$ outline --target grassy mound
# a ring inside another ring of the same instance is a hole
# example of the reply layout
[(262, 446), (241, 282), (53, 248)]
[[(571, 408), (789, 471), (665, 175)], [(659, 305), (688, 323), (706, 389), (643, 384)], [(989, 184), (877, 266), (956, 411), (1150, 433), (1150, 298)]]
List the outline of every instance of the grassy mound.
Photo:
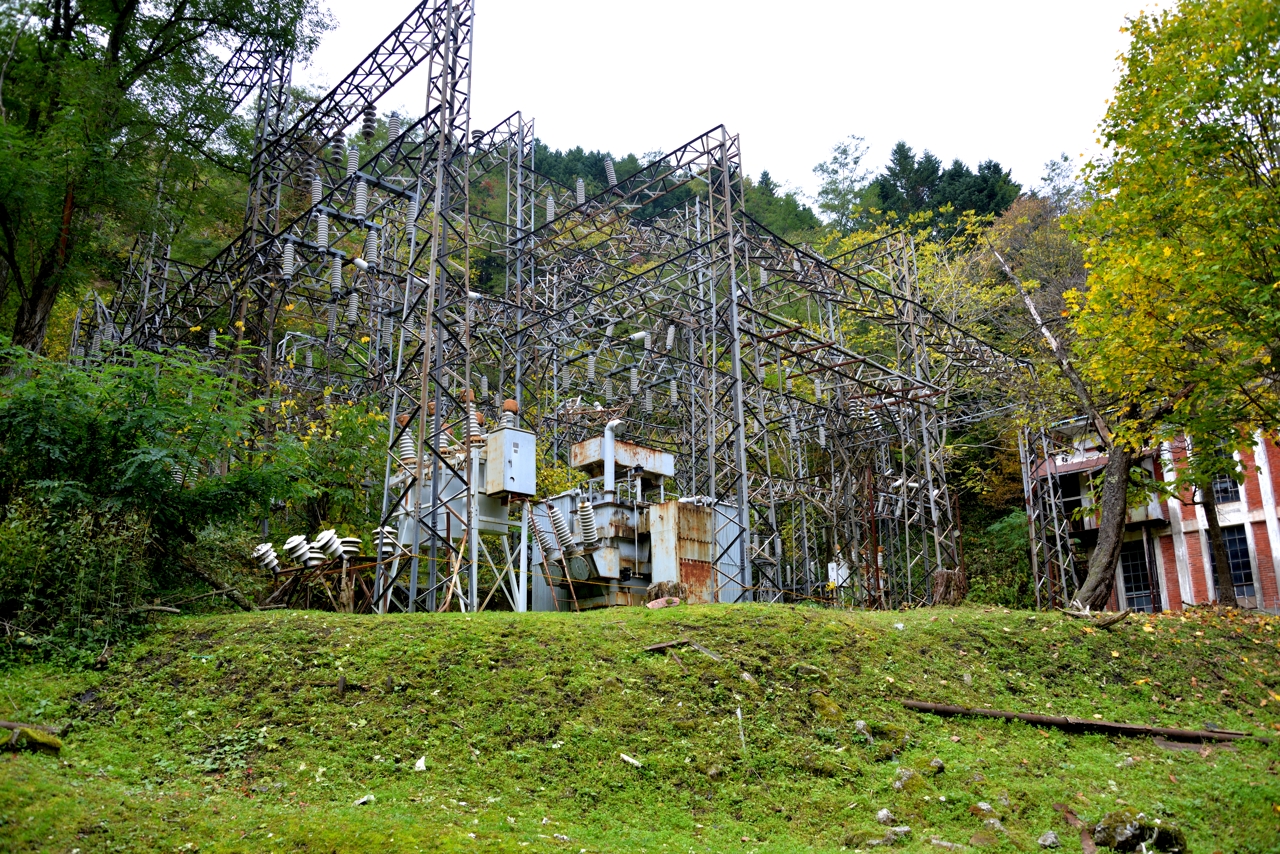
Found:
[[(0, 684), (16, 719), (76, 720), (60, 758), (21, 753), (0, 757), (0, 848), (15, 851), (501, 851), (757, 852), (854, 850), (885, 839), (881, 808), (910, 829), (892, 847), (939, 851), (932, 839), (995, 851), (1038, 850), (1037, 837), (1054, 829), (1067, 851), (1080, 849), (1078, 836), (1051, 805), (1064, 803), (1088, 822), (1127, 805), (1184, 828), (1192, 852), (1276, 852), (1280, 833), (1280, 746), (1249, 740), (1210, 749), (1167, 750), (1146, 739), (1107, 738), (983, 719), (945, 719), (904, 710), (901, 698), (1190, 728), (1206, 724), (1279, 736), (1280, 619), (1207, 613), (1131, 620), (1106, 633), (1054, 615), (970, 608), (891, 613), (850, 613), (780, 606), (682, 607), (662, 610), (622, 609), (578, 615), (408, 615), (380, 618), (297, 612), (173, 619), (101, 673), (28, 666), (0, 674)], [(681, 638), (700, 644), (652, 652), (644, 647)]]

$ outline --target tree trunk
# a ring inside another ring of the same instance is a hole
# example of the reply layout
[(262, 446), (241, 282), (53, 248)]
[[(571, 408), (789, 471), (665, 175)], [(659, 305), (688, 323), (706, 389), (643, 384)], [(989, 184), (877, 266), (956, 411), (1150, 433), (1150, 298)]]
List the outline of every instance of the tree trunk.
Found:
[(39, 352), (44, 343), (48, 323), (59, 289), (52, 281), (36, 284), (34, 282), (30, 293), (22, 295), (17, 310), (13, 330), (13, 344), (34, 352)]
[(1089, 562), (1088, 572), (1084, 583), (1073, 598), (1081, 606), (1096, 610), (1105, 609), (1109, 603), (1115, 582), (1115, 570), (1122, 546), (1127, 514), (1128, 475), (1136, 455), (1125, 444), (1118, 442), (1111, 447), (1104, 471), (1104, 480), (1100, 504), (1101, 516), (1098, 527), (1098, 540)]
[(1206, 517), (1207, 529), (1214, 568), (1215, 585), (1219, 604), (1226, 607), (1237, 608), (1238, 604), (1235, 594), (1229, 559), (1226, 549), (1217, 509), (1212, 481), (1201, 490), (1202, 503)]

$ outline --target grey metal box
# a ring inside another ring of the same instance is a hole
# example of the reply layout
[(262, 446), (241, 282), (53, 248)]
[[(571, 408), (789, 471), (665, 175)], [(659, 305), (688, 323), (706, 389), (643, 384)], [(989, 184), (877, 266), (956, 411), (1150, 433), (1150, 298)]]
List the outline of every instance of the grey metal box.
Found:
[(536, 494), (536, 445), (534, 433), (508, 427), (493, 431), (488, 435), (486, 443), (487, 458), (486, 463), (485, 492), (491, 496), (511, 495), (530, 496)]

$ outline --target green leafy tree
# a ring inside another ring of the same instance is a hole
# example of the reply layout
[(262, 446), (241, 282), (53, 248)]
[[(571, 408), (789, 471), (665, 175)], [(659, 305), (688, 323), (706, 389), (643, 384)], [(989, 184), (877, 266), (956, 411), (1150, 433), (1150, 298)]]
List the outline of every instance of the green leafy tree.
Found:
[(861, 163), (867, 152), (864, 138), (851, 135), (833, 147), (831, 158), (815, 166), (813, 171), (821, 180), (817, 201), (818, 208), (825, 216), (827, 222), (839, 232), (847, 233), (860, 225), (863, 208), (867, 207), (867, 200), (864, 195), (868, 187), (869, 172), (861, 167)]
[[(1141, 14), (1128, 23), (1131, 40), (1120, 82), (1100, 129), (1107, 154), (1086, 166), (1085, 179), (1094, 200), (1072, 226), (1087, 246), (1088, 286), (1072, 303), (1082, 372), (1127, 414), (1116, 430), (1134, 448), (1181, 433), (1191, 437), (1193, 448), (1239, 448), (1255, 429), (1272, 430), (1280, 425), (1275, 366), (1280, 355), (1280, 147), (1280, 52), (1280, 18), (1269, 4), (1213, 0), (1186, 0), (1172, 10)], [(1212, 453), (1199, 453), (1181, 476), (1202, 489), (1217, 475)]]
[(810, 208), (802, 203), (792, 191), (782, 191), (766, 170), (762, 172), (758, 181), (753, 182), (748, 178), (744, 180), (744, 207), (751, 217), (774, 233), (784, 237), (818, 229), (823, 225)]
[(0, 44), (10, 45), (0, 77), (0, 255), (4, 267), (5, 295), (14, 301), (13, 342), (32, 351), (41, 348), (51, 312), (60, 291), (92, 279), (102, 256), (111, 254), (114, 234), (148, 231), (158, 187), (189, 184), (212, 154), (233, 156), (243, 149), (227, 131), (230, 105), (212, 82), (226, 52), (249, 38), (267, 38), (281, 48), (306, 54), (324, 22), (313, 0), (158, 0), (154, 2), (79, 0), (50, 0), (46, 2), (9, 2), (0, 29)]

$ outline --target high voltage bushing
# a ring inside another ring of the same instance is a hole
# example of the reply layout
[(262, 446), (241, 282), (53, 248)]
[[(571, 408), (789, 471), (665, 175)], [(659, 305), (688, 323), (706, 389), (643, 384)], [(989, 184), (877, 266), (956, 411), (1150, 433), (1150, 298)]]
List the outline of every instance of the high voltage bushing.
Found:
[(337, 257), (332, 259), (330, 271), (330, 281), (331, 289), (334, 295), (338, 295), (343, 288), (342, 259)]
[(304, 356), (305, 374), (309, 376), (312, 372), (313, 368), (313, 352), (309, 349), (305, 351)]
[(389, 142), (394, 142), (400, 135), (401, 119), (398, 113), (393, 112), (389, 114), (387, 121), (388, 133), (388, 138)]
[(630, 387), (630, 394), (633, 399), (639, 394), (639, 375), (637, 366), (632, 366), (630, 369), (629, 383)]
[(377, 115), (376, 108), (372, 103), (365, 107), (363, 114), (361, 133), (366, 142), (371, 141), (375, 134), (377, 121)]
[(359, 166), (360, 153), (358, 147), (353, 143), (348, 150), (346, 162), (346, 176), (350, 177), (356, 174)]
[(208, 345), (209, 349), (216, 349), (217, 343), (217, 328), (211, 327), (208, 332)]
[(678, 385), (676, 379), (671, 379), (669, 382), (669, 404), (674, 407), (678, 404)]
[(358, 323), (359, 317), (359, 292), (353, 289), (348, 296), (345, 319), (348, 326), (354, 326)]
[(604, 382), (604, 393), (605, 401), (611, 403), (614, 399), (614, 383), (612, 378), (606, 378)]
[(327, 328), (329, 336), (336, 334), (338, 311), (337, 298), (336, 296), (328, 305)]
[(481, 386), (480, 397), (482, 400), (488, 398), (489, 394), (489, 381), (487, 375), (482, 374), (480, 380), (480, 388)]
[(614, 164), (612, 159), (606, 158), (604, 164), (607, 180), (611, 189), (618, 184)]
[(674, 345), (676, 330), (676, 325), (672, 323), (668, 325), (666, 333), (666, 349), (668, 352), (672, 350)]
[(370, 229), (366, 236), (364, 251), (364, 261), (372, 268), (378, 268), (380, 259), (379, 242), (379, 232), (375, 229)]
[(595, 546), (598, 541), (598, 536), (594, 508), (589, 500), (579, 494), (578, 509), (579, 526), (584, 546), (588, 548)]
[(580, 206), (584, 205), (586, 200), (585, 184), (582, 178), (578, 178), (576, 182), (576, 204)]
[(368, 188), (366, 182), (362, 180), (357, 183), (355, 195), (354, 212), (354, 216), (358, 219), (363, 220), (366, 214), (368, 199)]
[(653, 391), (651, 386), (645, 386), (643, 398), (643, 410), (645, 414), (651, 414), (653, 411)]
[(575, 546), (568, 523), (564, 516), (554, 504), (546, 504), (549, 517), (557, 540), (564, 554), (573, 555), (578, 551)]
[(825, 424), (819, 422), (817, 429), (818, 443), (820, 447), (825, 448), (826, 446), (826, 435)]
[(292, 279), (294, 273), (295, 259), (295, 248), (292, 241), (286, 241), (282, 251), (281, 267), (282, 277), (287, 281)]
[(546, 216), (548, 223), (556, 218), (556, 208), (554, 196), (548, 195), (546, 201)]
[(345, 149), (345, 144), (343, 136), (339, 135), (332, 140), (330, 159), (333, 164), (341, 167), (344, 161)]
[(323, 182), (321, 177), (318, 173), (313, 175), (310, 182), (311, 188), (311, 202), (313, 206), (320, 204), (323, 196)]
[(590, 385), (594, 385), (596, 378), (596, 355), (593, 353), (588, 355), (586, 363), (586, 382)]
[(322, 251), (328, 249), (329, 243), (329, 229), (328, 216), (323, 213), (317, 214), (316, 242)]

